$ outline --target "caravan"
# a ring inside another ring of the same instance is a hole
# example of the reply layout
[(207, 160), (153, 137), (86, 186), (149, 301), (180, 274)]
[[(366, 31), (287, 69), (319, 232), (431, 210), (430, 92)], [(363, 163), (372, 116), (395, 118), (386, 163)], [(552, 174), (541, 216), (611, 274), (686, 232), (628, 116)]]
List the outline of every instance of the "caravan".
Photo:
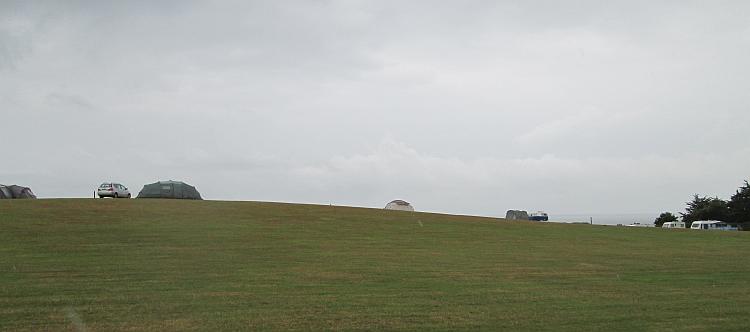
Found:
[(685, 225), (685, 223), (680, 221), (677, 221), (673, 222), (666, 222), (660, 227), (665, 228), (682, 228), (682, 229), (686, 228)]
[(711, 220), (703, 220), (701, 221), (694, 221), (691, 226), (691, 229), (710, 230), (719, 230), (736, 231), (739, 230), (735, 227), (731, 226), (726, 223), (721, 221)]

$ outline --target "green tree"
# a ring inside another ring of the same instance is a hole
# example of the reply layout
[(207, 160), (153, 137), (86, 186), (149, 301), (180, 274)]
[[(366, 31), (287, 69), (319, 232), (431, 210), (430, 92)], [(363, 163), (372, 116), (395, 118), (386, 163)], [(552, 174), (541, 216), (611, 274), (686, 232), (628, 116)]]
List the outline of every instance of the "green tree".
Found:
[(683, 220), (688, 228), (690, 227), (693, 221), (704, 220), (710, 220), (729, 221), (729, 210), (726, 201), (722, 200), (717, 197), (701, 197), (696, 194), (691, 202), (687, 202), (686, 212), (681, 214)]
[(729, 221), (734, 224), (750, 223), (750, 184), (746, 180), (744, 186), (740, 187), (727, 203), (729, 211)]
[(669, 212), (664, 212), (660, 214), (660, 216), (655, 219), (654, 222), (655, 227), (661, 227), (664, 223), (669, 222), (677, 222), (678, 220), (677, 216), (676, 216)]

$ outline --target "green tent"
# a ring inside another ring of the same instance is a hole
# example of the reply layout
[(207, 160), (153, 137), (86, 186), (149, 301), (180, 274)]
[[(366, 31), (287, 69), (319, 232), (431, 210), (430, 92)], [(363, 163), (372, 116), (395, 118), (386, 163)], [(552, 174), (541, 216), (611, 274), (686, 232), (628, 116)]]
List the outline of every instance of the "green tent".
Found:
[(192, 186), (180, 181), (168, 181), (161, 181), (145, 185), (136, 198), (160, 198), (183, 199), (191, 199), (200, 200), (202, 199), (199, 192)]

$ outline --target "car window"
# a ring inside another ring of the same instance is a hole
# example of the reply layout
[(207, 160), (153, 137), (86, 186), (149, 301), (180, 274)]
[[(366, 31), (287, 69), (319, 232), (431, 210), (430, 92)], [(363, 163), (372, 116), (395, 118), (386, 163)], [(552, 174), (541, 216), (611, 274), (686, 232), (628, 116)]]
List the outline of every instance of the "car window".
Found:
[(102, 183), (104, 184), (101, 184), (100, 188), (107, 188), (111, 187), (111, 184), (107, 183)]

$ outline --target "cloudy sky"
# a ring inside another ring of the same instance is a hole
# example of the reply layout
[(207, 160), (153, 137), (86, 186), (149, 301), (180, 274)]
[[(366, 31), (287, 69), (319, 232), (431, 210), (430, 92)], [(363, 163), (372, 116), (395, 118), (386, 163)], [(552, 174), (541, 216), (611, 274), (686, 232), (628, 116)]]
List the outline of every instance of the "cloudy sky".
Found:
[(41, 197), (87, 197), (104, 180), (120, 181), (137, 194), (143, 184), (166, 179), (183, 180), (196, 186), (207, 199), (280, 201), (379, 207), (397, 197), (412, 202), (418, 210), (479, 215), (503, 215), (507, 209), (546, 210), (549, 214), (679, 212), (694, 193), (727, 198), (750, 174), (750, 2), (742, 1), (312, 1), (221, 2), (157, 1), (0, 1), (0, 183), (29, 185)]

